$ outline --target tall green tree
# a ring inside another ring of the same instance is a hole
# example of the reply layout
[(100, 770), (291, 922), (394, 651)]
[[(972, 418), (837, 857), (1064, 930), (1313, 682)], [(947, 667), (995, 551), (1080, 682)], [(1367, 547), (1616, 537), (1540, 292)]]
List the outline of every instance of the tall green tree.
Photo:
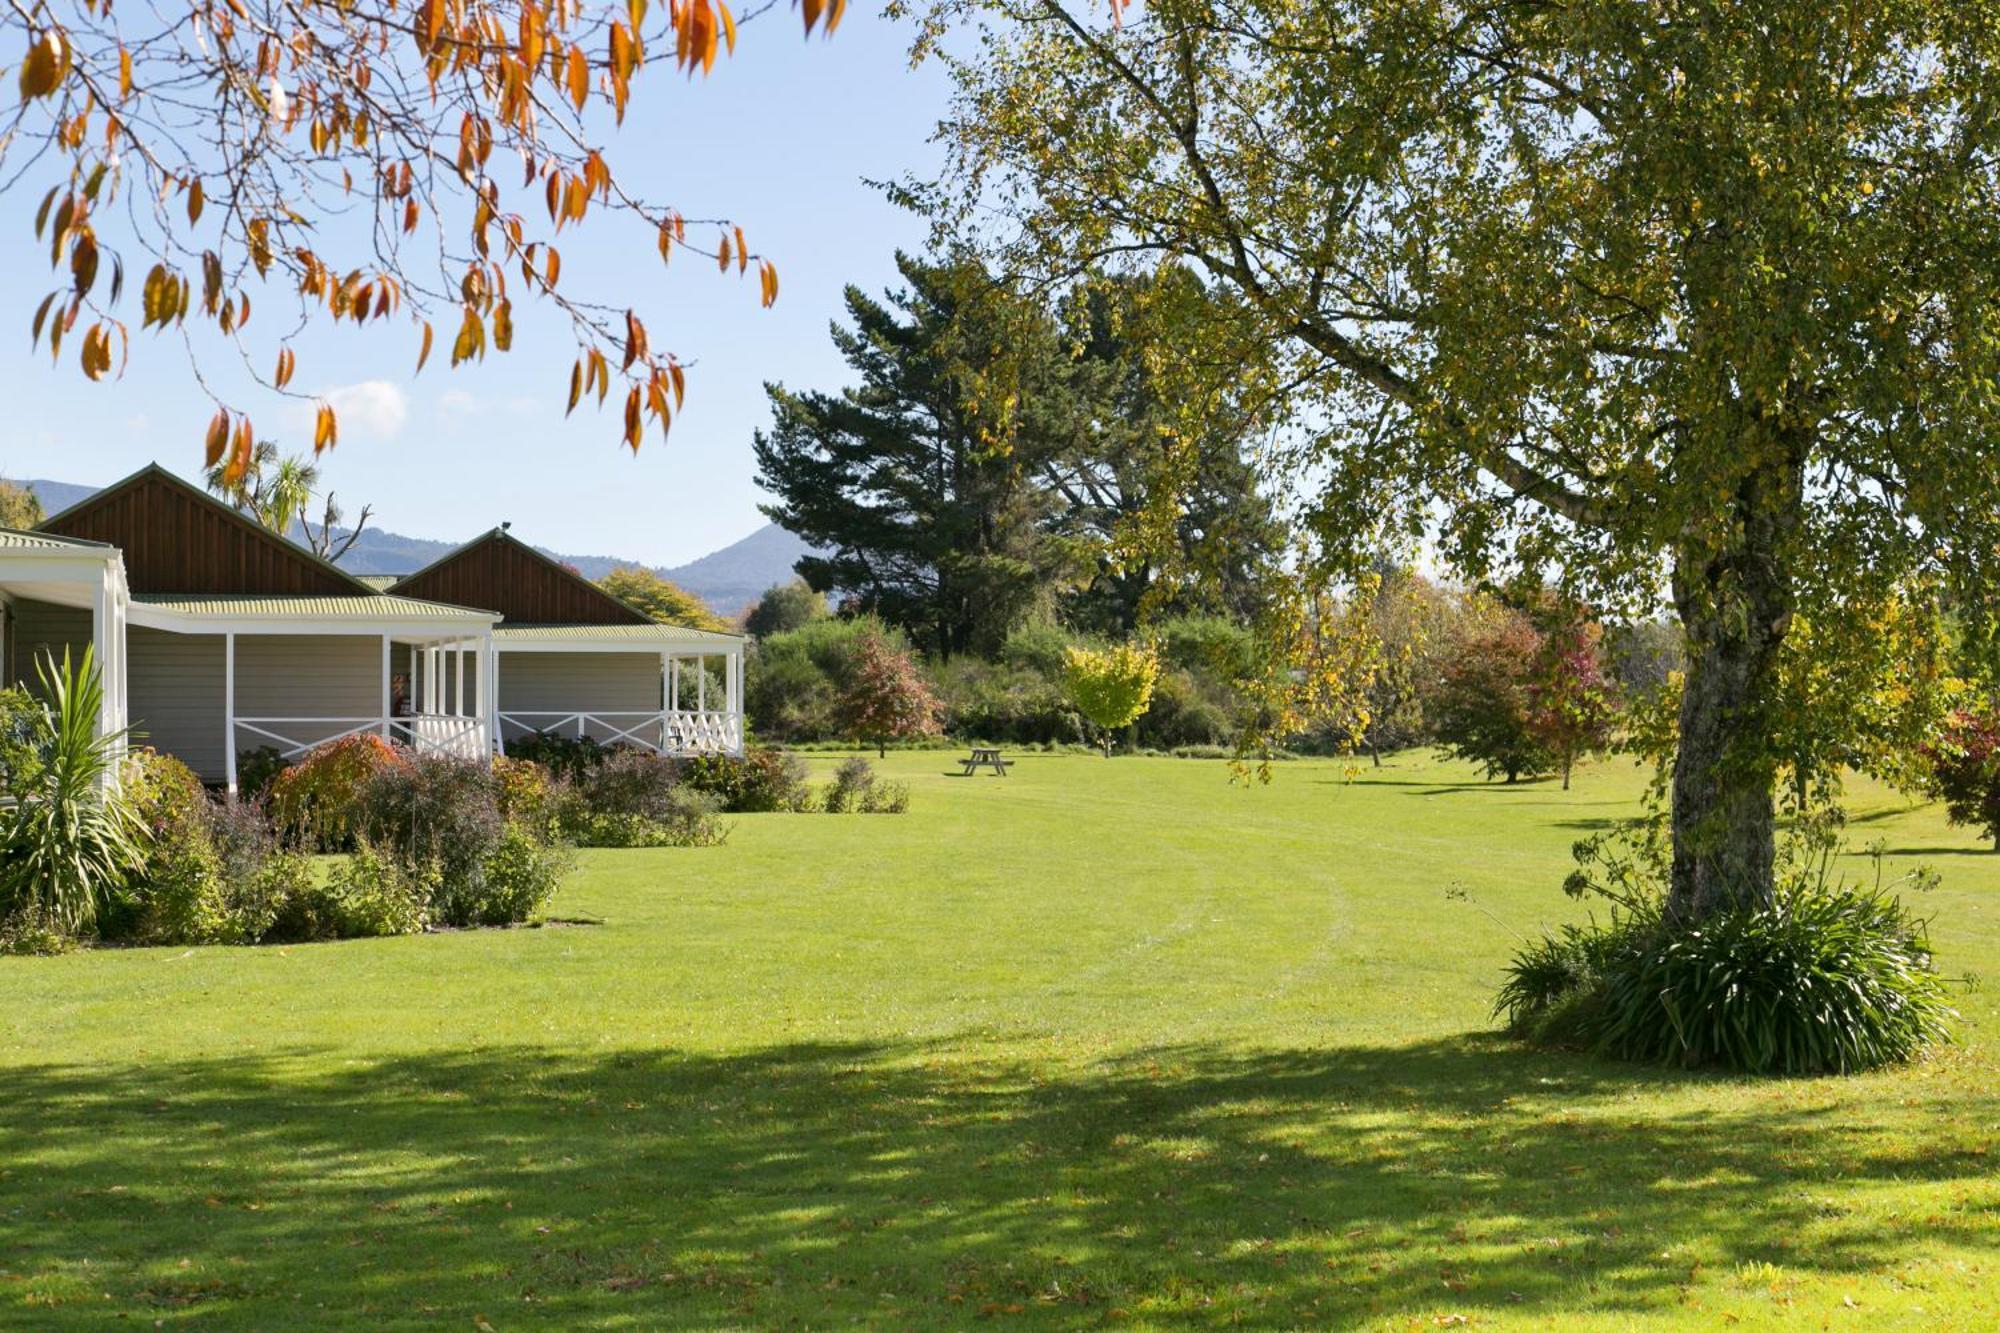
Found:
[[(1206, 342), (1283, 385), (1322, 559), (1337, 570), (1389, 540), (1426, 537), (1466, 575), (1559, 567), (1571, 591), (1610, 609), (1670, 599), (1686, 636), (1687, 659), (1672, 780), (1671, 914), (1682, 922), (1773, 896), (1776, 780), (1787, 753), (1778, 664), (1793, 619), (1931, 571), (1972, 620), (1991, 619), (2000, 530), (2000, 115), (2000, 6), (1958, 0), (1458, 6), (1386, 0), (1157, 0), (1125, 15), (1067, 0), (937, 0), (921, 42), (950, 65), (957, 86), (946, 188), (911, 190), (947, 227), (974, 211), (1009, 268), (1055, 282), (1093, 268), (1185, 267), (1238, 299), (1210, 307)], [(957, 22), (983, 22), (991, 35), (960, 46), (947, 36)]]
[(906, 285), (880, 301), (851, 286), (845, 295), (849, 326), (834, 326), (832, 338), (859, 381), (839, 393), (799, 392), (768, 385), (774, 424), (755, 438), (760, 484), (779, 499), (764, 512), (827, 552), (800, 560), (797, 569), (816, 592), (841, 591), (936, 654), (995, 649), (1053, 584), (1073, 572), (1078, 555), (1045, 539), (1051, 498), (1030, 480), (1052, 433), (1044, 423), (1064, 409), (1053, 400), (1060, 380), (1048, 373), (1057, 349), (1047, 320), (1006, 296), (975, 261), (930, 263), (900, 254), (897, 261)]

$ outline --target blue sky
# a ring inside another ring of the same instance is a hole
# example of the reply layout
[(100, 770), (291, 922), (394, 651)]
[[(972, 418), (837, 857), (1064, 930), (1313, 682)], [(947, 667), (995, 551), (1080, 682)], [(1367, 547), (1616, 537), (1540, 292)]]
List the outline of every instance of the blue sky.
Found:
[[(750, 435), (768, 419), (763, 380), (834, 388), (845, 378), (825, 332), (848, 282), (876, 290), (894, 281), (893, 250), (922, 246), (925, 228), (863, 183), (936, 164), (929, 138), (946, 101), (946, 80), (936, 67), (907, 68), (908, 31), (856, 3), (830, 41), (802, 38), (795, 12), (780, 5), (743, 30), (736, 56), (692, 84), (662, 62), (642, 75), (626, 124), (602, 145), (626, 186), (694, 216), (734, 216), (778, 266), (783, 290), (774, 309), (759, 308), (755, 279), (722, 278), (705, 260), (661, 266), (647, 239), (608, 219), (562, 235), (565, 289), (639, 308), (655, 342), (691, 361), (687, 407), (664, 445), (654, 430), (636, 458), (618, 445), (616, 411), (563, 414), (571, 346), (559, 316), (530, 299), (517, 303), (515, 350), (452, 372), (439, 354), (414, 377), (415, 340), (393, 322), (312, 334), (298, 341), (297, 388), (331, 392), (342, 410), (342, 442), (322, 463), (344, 506), (372, 503), (379, 527), (451, 540), (508, 520), (529, 540), (567, 551), (679, 564), (759, 527)], [(47, 285), (47, 254), (32, 243), (30, 216), (46, 184), (13, 191), (0, 224), (0, 269), (17, 350), (0, 361), (0, 391), (9, 407), (0, 440), (0, 475), (103, 484), (154, 460), (187, 476), (199, 471), (202, 431), (212, 407), (194, 384), (178, 340), (135, 333), (133, 360), (123, 380), (88, 383), (67, 347), (61, 367), (27, 351), (26, 324)], [(250, 390), (236, 395), (262, 434), (293, 448), (309, 443), (309, 412)], [(252, 289), (252, 326), (272, 346), (285, 293)], [(228, 384), (230, 365), (209, 357), (202, 369)], [(439, 319), (438, 354), (449, 348), (448, 311)], [(134, 289), (124, 314), (137, 325)]]

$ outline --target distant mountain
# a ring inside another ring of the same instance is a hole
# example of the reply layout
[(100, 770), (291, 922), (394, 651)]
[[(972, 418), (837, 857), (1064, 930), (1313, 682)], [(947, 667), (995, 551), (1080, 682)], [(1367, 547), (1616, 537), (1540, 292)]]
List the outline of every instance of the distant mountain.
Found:
[(749, 607), (770, 587), (792, 580), (796, 562), (816, 549), (803, 539), (776, 524), (771, 522), (743, 539), (685, 565), (662, 571), (665, 578), (702, 597), (723, 614), (732, 616)]
[(43, 480), (31, 480), (18, 483), (33, 492), (41, 502), (45, 513), (54, 514), (71, 506), (94, 493), (97, 488)]
[[(767, 524), (744, 539), (676, 568), (645, 566), (705, 600), (720, 616), (735, 618), (771, 586), (791, 580), (795, 562), (813, 549), (801, 539), (774, 524)], [(351, 573), (384, 575), (412, 573), (453, 550), (460, 542), (413, 537), (368, 527), (339, 563)], [(55, 514), (90, 496), (98, 488), (37, 479), (21, 482), (37, 495), (47, 513)], [(642, 562), (605, 555), (574, 555), (538, 548), (594, 580), (618, 566), (640, 566)]]

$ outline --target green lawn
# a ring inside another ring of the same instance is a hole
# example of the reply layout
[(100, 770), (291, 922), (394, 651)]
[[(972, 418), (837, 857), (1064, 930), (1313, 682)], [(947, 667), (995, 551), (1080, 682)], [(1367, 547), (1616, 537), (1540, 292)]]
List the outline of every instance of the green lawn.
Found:
[[(1742, 1082), (1522, 1052), (1490, 1035), (1486, 1004), (1515, 935), (1573, 909), (1558, 891), (1572, 840), (1633, 808), (1640, 779), (1622, 762), (1582, 771), (1575, 788), (1494, 786), (1416, 755), (1348, 782), (1338, 764), (1286, 764), (1270, 788), (1231, 788), (1221, 763), (1024, 756), (1009, 779), (944, 777), (945, 755), (900, 755), (887, 766), (915, 789), (906, 817), (747, 816), (722, 849), (589, 853), (555, 913), (592, 924), (285, 948), (108, 951), (0, 965), (0, 1325), (95, 1328), (113, 1316), (205, 1327), (929, 1327), (992, 1324), (1157, 1327), (1718, 1326), (1991, 1328), (2000, 1322), (2000, 1002), (1989, 987), (1965, 995), (1964, 1044), (1920, 1067), (1849, 1080)], [(2000, 861), (1938, 815), (1872, 791), (1857, 793), (1855, 833), (1944, 870), (1930, 903), (1946, 970), (2000, 973)]]

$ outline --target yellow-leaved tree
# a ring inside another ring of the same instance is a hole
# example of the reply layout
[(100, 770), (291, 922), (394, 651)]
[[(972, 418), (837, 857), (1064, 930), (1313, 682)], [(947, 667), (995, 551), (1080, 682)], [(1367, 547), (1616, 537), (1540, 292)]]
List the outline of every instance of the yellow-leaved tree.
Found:
[[(649, 424), (665, 432), (686, 391), (680, 359), (654, 343), (639, 311), (565, 289), (557, 235), (604, 215), (622, 220), (661, 262), (683, 248), (747, 279), (753, 272), (765, 306), (777, 298), (777, 272), (732, 219), (697, 220), (672, 203), (644, 198), (623, 185), (598, 137), (623, 121), (643, 71), (656, 66), (702, 75), (737, 42), (737, 18), (722, 0), (196, 0), (114, 7), (110, 0), (12, 0), (0, 14), (0, 62), (15, 63), (20, 103), (0, 137), (0, 190), (25, 194), (56, 278), (31, 315), (33, 340), (96, 381), (122, 372), (138, 332), (176, 333), (210, 324), (269, 392), (298, 398), (296, 337), (312, 323), (401, 323), (421, 370), (441, 333), (454, 366), (511, 348), (517, 299), (533, 296), (570, 324), (578, 355), (568, 371), (568, 406), (620, 396), (622, 442), (636, 450)], [(206, 432), (206, 463), (232, 482), (250, 466), (256, 438), (247, 410), (201, 380), (216, 405)], [(845, 0), (795, 0), (808, 34), (837, 25)], [(340, 426), (332, 403), (316, 401), (314, 451), (334, 445)], [(187, 349), (201, 378), (195, 340), (176, 337)]]
[(1096, 728), (1104, 755), (1109, 758), (1113, 733), (1134, 724), (1148, 709), (1161, 667), (1157, 649), (1151, 644), (1127, 643), (1100, 650), (1074, 646), (1066, 649), (1063, 675), (1064, 691), (1083, 716)]

